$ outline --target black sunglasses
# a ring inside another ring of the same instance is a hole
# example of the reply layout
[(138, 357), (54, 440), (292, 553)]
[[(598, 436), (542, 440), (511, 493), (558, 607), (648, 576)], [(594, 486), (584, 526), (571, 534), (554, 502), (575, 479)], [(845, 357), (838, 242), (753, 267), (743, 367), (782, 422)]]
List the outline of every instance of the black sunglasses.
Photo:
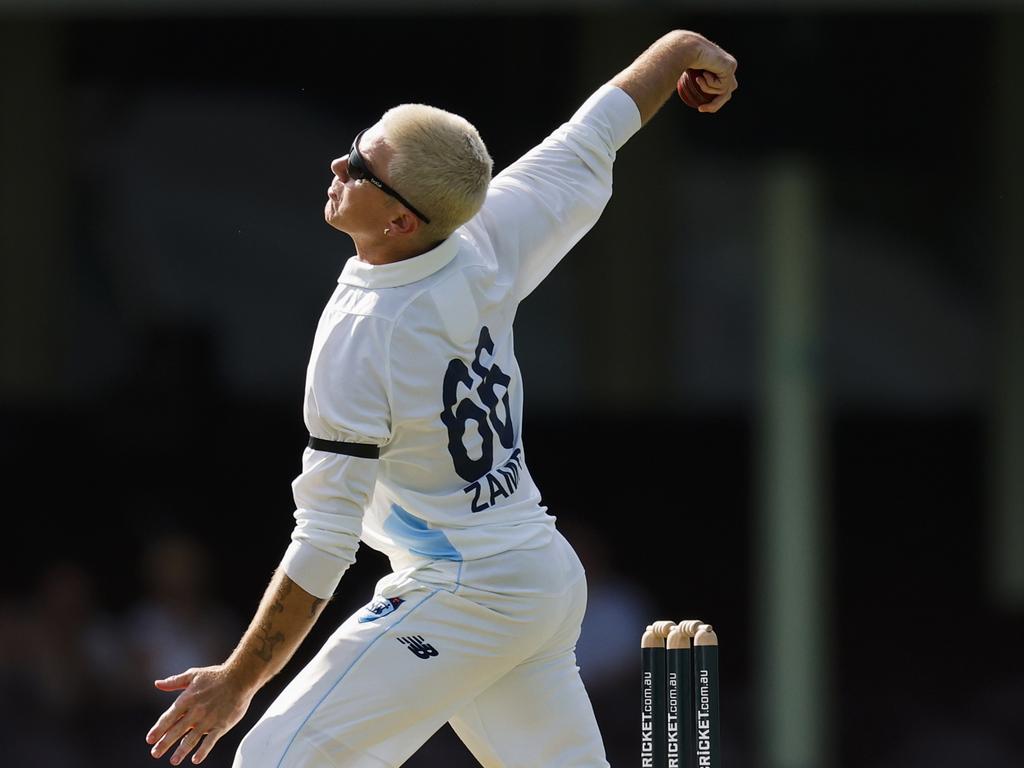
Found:
[(429, 225), (431, 221), (396, 191), (386, 184), (371, 171), (359, 152), (358, 143), (366, 128), (356, 136), (350, 149), (348, 160), (348, 176), (355, 180), (367, 180), (382, 191), (399, 201), (425, 223)]

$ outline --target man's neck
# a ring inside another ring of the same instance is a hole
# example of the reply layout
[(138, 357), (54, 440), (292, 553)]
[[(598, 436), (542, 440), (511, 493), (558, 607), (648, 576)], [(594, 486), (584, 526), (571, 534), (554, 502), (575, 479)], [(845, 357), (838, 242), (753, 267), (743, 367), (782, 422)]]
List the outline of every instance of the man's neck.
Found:
[(357, 259), (373, 265), (382, 265), (394, 263), (415, 257), (435, 248), (440, 243), (424, 244), (418, 241), (403, 242), (404, 239), (381, 237), (370, 241), (353, 239), (355, 244)]

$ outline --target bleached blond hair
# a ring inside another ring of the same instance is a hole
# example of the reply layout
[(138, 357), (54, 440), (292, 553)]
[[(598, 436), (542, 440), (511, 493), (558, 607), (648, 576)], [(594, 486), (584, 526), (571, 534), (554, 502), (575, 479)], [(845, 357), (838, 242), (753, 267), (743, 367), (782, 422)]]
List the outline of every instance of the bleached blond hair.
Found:
[(470, 220), (483, 205), (491, 177), (493, 162), (476, 128), (462, 117), (438, 108), (422, 104), (403, 104), (390, 109), (381, 117), (380, 126), (392, 150), (392, 157), (388, 169), (390, 184), (431, 220), (423, 229), (428, 237), (437, 240), (446, 238), (458, 227)]

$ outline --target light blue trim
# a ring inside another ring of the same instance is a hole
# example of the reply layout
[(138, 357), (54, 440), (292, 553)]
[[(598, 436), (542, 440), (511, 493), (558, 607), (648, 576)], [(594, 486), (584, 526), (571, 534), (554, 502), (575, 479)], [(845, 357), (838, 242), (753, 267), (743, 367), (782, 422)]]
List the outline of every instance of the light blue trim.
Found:
[(365, 647), (350, 664), (312, 709), (296, 730), (286, 746), (276, 768), (281, 768), (287, 754), (298, 735), (322, 703), (326, 700), (341, 681), (373, 645), (391, 629), (395, 627), (403, 621), (424, 603), (440, 591), (435, 589), (414, 606), (403, 616), (386, 628), (382, 628), (380, 634), (368, 643)]
[(461, 582), (461, 575), (464, 563), (460, 559), (455, 580), (455, 588), (452, 593), (456, 593), (462, 585)]
[(443, 531), (430, 528), (427, 522), (411, 514), (397, 504), (392, 504), (392, 513), (384, 520), (383, 531), (413, 554), (437, 560), (462, 561), (462, 555), (451, 543)]

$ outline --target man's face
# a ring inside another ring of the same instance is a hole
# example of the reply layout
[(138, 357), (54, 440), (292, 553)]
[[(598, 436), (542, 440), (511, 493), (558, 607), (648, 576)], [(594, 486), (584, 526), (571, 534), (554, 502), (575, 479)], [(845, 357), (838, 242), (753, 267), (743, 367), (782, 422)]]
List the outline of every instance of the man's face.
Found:
[[(356, 181), (348, 176), (348, 154), (331, 161), (331, 167), (334, 177), (328, 190), (328, 199), (325, 206), (325, 220), (333, 227), (354, 236), (366, 233), (381, 234), (401, 206), (395, 200), (368, 181)], [(375, 124), (364, 132), (359, 139), (358, 148), (365, 164), (385, 183), (391, 183), (387, 171), (393, 153), (379, 126)]]

